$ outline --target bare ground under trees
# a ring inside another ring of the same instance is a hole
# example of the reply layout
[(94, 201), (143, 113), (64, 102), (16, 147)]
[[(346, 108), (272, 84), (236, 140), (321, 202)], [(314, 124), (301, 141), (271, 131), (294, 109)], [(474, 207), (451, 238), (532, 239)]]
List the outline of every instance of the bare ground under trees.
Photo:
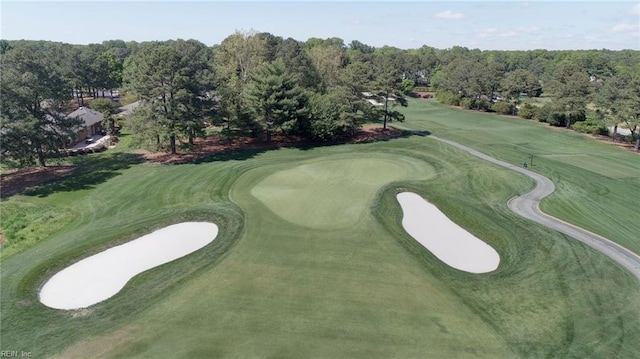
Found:
[[(394, 128), (383, 129), (378, 125), (365, 125), (361, 130), (357, 131), (354, 137), (329, 143), (311, 142), (305, 139), (295, 137), (273, 136), (271, 142), (266, 142), (260, 139), (245, 137), (236, 137), (232, 139), (231, 144), (218, 136), (212, 136), (202, 139), (196, 139), (190, 151), (174, 154), (161, 152), (137, 151), (137, 153), (143, 156), (147, 162), (161, 164), (180, 164), (194, 162), (205, 159), (215, 154), (244, 149), (272, 149), (286, 147), (323, 145), (349, 143), (360, 143), (385, 140), (401, 136), (403, 132)], [(38, 186), (43, 183), (73, 173), (76, 167), (68, 165), (63, 166), (39, 167), (25, 168), (0, 176), (0, 195), (4, 198)]]

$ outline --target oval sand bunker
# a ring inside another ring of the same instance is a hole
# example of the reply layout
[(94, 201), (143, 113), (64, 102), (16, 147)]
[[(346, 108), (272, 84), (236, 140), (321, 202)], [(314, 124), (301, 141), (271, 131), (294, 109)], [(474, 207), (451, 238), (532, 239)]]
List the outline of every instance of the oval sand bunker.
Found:
[(216, 238), (218, 231), (217, 225), (206, 222), (185, 222), (166, 227), (121, 245), (109, 249), (84, 259), (62, 270), (49, 279), (42, 288), (39, 296), (42, 303), (49, 307), (59, 309), (77, 309), (87, 307), (105, 300), (119, 292), (131, 278), (140, 273), (189, 254), (209, 244)]
[(436, 206), (428, 202), (418, 195), (410, 192), (397, 193), (397, 197), (403, 212), (402, 224), (406, 232), (446, 264), (460, 270), (473, 273), (484, 273), (493, 271), (498, 267), (500, 260), (499, 254), (489, 245), (460, 227), (443, 214)]

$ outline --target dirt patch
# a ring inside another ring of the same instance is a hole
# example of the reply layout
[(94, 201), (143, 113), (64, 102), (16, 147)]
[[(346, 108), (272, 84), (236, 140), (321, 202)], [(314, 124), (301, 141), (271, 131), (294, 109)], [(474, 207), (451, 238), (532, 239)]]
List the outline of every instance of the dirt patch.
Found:
[(435, 96), (435, 92), (423, 91), (415, 91), (414, 94), (417, 98), (428, 99), (434, 98)]
[(212, 136), (202, 139), (196, 139), (192, 148), (187, 152), (175, 154), (165, 153), (153, 153), (146, 151), (139, 151), (138, 153), (142, 154), (148, 162), (164, 164), (180, 164), (198, 161), (214, 154), (245, 149), (271, 149), (309, 145), (309, 146), (351, 143), (359, 143), (383, 140), (398, 137), (402, 135), (402, 131), (394, 128), (389, 127), (385, 130), (378, 125), (372, 124), (364, 125), (361, 130), (357, 131), (354, 137), (328, 143), (314, 142), (299, 137), (274, 135), (269, 143), (257, 138), (243, 137), (235, 137), (230, 143), (220, 137)]
[(70, 173), (75, 169), (74, 166), (55, 166), (51, 167), (31, 167), (18, 170), (17, 171), (0, 176), (0, 196), (4, 198), (20, 192), (26, 189), (36, 187), (44, 182)]

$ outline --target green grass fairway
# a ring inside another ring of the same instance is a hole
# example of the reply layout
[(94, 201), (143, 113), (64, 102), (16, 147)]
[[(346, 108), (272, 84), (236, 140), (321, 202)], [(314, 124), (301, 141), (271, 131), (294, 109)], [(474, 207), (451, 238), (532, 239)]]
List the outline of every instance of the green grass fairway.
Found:
[[(86, 358), (216, 358), (220, 357), (329, 358), (510, 358), (531, 357), (630, 358), (637, 356), (640, 339), (640, 286), (636, 280), (602, 255), (576, 241), (515, 216), (506, 206), (507, 199), (534, 186), (531, 180), (424, 137), (413, 136), (381, 142), (301, 149), (257, 150), (215, 156), (204, 163), (166, 166), (141, 164), (133, 157), (116, 152), (91, 157), (93, 169), (1, 202), (3, 216), (17, 222), (9, 209), (20, 206), (22, 213), (47, 214), (46, 224), (33, 227), (33, 241), (2, 259), (0, 275), (1, 350), (31, 351), (33, 357)], [(202, 219), (219, 224), (219, 238), (202, 250), (137, 276), (116, 296), (86, 310), (66, 312), (45, 308), (37, 299), (38, 288), (51, 275), (76, 260), (171, 223)], [(448, 267), (410, 238), (401, 227), (402, 212), (394, 194), (405, 189), (422, 194), (452, 219), (501, 253), (501, 265), (495, 272), (480, 275), (461, 272)]]
[(404, 109), (407, 120), (400, 126), (430, 132), (437, 136), (461, 143), (495, 157), (517, 165), (530, 161), (530, 154), (534, 155), (532, 169), (550, 178), (556, 185), (557, 191), (541, 203), (541, 207), (545, 212), (604, 236), (640, 255), (640, 213), (637, 209), (638, 195), (640, 191), (640, 155), (606, 143), (599, 142), (586, 135), (549, 126), (534, 121), (463, 110), (449, 107), (430, 100), (412, 100), (408, 108)]

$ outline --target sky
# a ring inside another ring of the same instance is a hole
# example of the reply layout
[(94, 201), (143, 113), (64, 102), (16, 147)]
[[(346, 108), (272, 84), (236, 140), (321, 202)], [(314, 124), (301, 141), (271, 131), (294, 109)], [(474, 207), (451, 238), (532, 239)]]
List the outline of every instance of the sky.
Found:
[(268, 32), (274, 35), (304, 41), (311, 37), (327, 38), (340, 37), (347, 44), (354, 40), (376, 47), (387, 45), (404, 49), (417, 48), (425, 45), (441, 49), (457, 46), (485, 50), (525, 50), (538, 49), (559, 50), (604, 49), (616, 50), (629, 49), (640, 50), (640, 1), (402, 1), (237, 1), (233, 2), (211, 1), (68, 1), (2, 1), (0, 3), (0, 38), (11, 40), (23, 39), (56, 41), (77, 44), (100, 43), (105, 40), (116, 39), (142, 41), (179, 39), (196, 39), (210, 46), (221, 42), (236, 31), (251, 31)]

